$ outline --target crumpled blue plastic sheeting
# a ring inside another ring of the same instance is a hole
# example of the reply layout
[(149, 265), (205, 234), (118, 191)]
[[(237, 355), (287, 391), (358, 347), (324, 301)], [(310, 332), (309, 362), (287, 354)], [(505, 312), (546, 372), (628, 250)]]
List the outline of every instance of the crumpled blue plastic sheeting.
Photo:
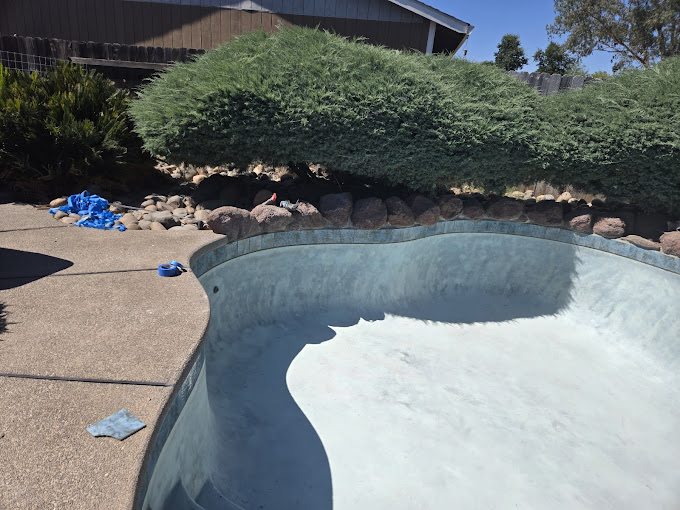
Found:
[(78, 194), (71, 195), (68, 199), (68, 204), (57, 208), (52, 208), (48, 211), (54, 215), (58, 210), (68, 214), (75, 213), (81, 216), (81, 220), (74, 223), (74, 225), (100, 229), (116, 229), (122, 231), (126, 230), (125, 225), (114, 225), (114, 222), (119, 219), (122, 215), (113, 213), (108, 210), (109, 202), (97, 195), (90, 195), (86, 190)]

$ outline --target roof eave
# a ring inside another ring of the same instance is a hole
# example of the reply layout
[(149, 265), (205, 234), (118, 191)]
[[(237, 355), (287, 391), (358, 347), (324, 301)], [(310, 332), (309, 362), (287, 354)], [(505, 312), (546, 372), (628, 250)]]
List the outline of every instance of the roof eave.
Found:
[(390, 2), (438, 24), (457, 32), (469, 35), (475, 27), (456, 18), (417, 0), (389, 0)]

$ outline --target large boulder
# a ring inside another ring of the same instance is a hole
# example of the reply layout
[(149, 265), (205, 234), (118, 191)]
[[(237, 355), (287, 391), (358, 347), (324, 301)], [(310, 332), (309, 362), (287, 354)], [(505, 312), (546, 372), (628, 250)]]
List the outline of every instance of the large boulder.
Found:
[(348, 192), (343, 193), (329, 194), (321, 196), (319, 210), (322, 215), (336, 227), (346, 227), (350, 218), (353, 204), (352, 195)]
[(614, 217), (601, 217), (596, 219), (593, 225), (593, 233), (594, 233), (607, 238), (615, 238), (622, 237), (625, 233), (625, 223), (622, 218)]
[(516, 220), (524, 211), (525, 206), (523, 202), (509, 197), (500, 197), (492, 200), (487, 204), (486, 213), (487, 216), (493, 219), (502, 220)]
[(472, 198), (468, 198), (463, 201), (463, 207), (462, 214), (465, 218), (473, 220), (477, 220), (483, 218), (485, 214), (484, 208), (482, 204), (476, 199)]
[(660, 243), (651, 240), (637, 235), (628, 235), (624, 237), (622, 237), (617, 241), (622, 241), (636, 246), (648, 250), (659, 251), (661, 247)]
[(251, 215), (256, 219), (262, 231), (266, 233), (286, 230), (293, 220), (293, 215), (287, 209), (272, 205), (261, 205), (256, 206), (251, 212)]
[(459, 198), (454, 195), (445, 195), (437, 198), (437, 204), (440, 210), (440, 215), (446, 220), (452, 220), (462, 212), (463, 208), (463, 201)]
[(292, 215), (292, 221), (290, 225), (290, 230), (310, 230), (323, 228), (329, 225), (328, 221), (322, 215), (317, 208), (308, 202), (303, 201), (299, 201), (297, 209)]
[(588, 207), (583, 208), (578, 208), (573, 210), (565, 215), (564, 220), (568, 229), (578, 232), (587, 233), (592, 232), (593, 216), (592, 210)]
[(660, 238), (661, 246), (661, 250), (663, 253), (680, 257), (680, 231), (671, 231), (663, 234)]
[(385, 205), (380, 198), (373, 197), (358, 200), (354, 205), (351, 216), (352, 223), (355, 228), (366, 230), (375, 230), (384, 226), (387, 221), (387, 210)]
[(387, 218), (389, 225), (397, 227), (408, 227), (414, 225), (415, 221), (413, 213), (406, 203), (398, 197), (394, 196), (385, 200), (385, 204), (387, 212)]
[(226, 235), (228, 240), (231, 241), (252, 236), (261, 232), (259, 223), (251, 213), (247, 210), (229, 206), (217, 208), (209, 214), (207, 222), (208, 227), (216, 233)]
[(422, 195), (413, 195), (406, 201), (413, 213), (415, 222), (421, 225), (435, 225), (439, 219), (441, 213), (439, 207), (431, 200)]
[(552, 200), (542, 200), (544, 201), (538, 202), (527, 209), (526, 214), (530, 221), (537, 224), (545, 226), (561, 226), (563, 221), (563, 206), (561, 202), (556, 202)]

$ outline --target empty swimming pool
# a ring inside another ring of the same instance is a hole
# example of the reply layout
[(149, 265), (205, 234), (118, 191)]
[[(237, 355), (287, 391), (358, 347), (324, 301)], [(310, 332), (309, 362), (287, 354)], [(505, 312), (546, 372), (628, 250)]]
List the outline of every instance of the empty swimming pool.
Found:
[(654, 266), (663, 257), (626, 246), (627, 253), (613, 254), (621, 243), (563, 231), (550, 240), (550, 230), (518, 225), (513, 233), (467, 232), (445, 233), (431, 227), (367, 233), (341, 230), (274, 234), (205, 249), (193, 264), (211, 301), (211, 318), (202, 353), (194, 369), (190, 395), (153, 461), (143, 506), (151, 510), (200, 508), (302, 510), (502, 508), (678, 508), (680, 504), (680, 313), (680, 274)]

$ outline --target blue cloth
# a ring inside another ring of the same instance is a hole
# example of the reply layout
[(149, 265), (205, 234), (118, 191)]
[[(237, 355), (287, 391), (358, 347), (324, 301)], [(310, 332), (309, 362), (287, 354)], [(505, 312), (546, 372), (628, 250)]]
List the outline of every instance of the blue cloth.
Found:
[(119, 219), (122, 215), (113, 213), (108, 210), (109, 202), (97, 195), (90, 195), (86, 190), (81, 193), (72, 195), (68, 199), (68, 204), (57, 208), (52, 208), (48, 211), (52, 214), (61, 211), (68, 214), (75, 213), (81, 216), (81, 220), (74, 223), (74, 225), (102, 229), (116, 229), (122, 231), (126, 230), (125, 225), (114, 225), (114, 222)]

